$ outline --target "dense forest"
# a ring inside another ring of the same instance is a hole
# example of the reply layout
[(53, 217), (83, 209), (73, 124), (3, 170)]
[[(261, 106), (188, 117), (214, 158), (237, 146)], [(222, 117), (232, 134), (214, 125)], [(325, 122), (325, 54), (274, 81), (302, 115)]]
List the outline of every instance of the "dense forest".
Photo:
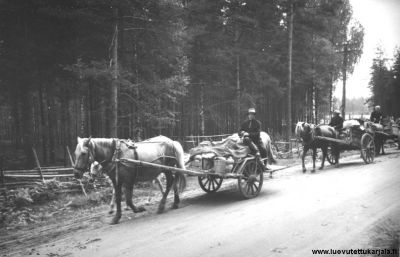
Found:
[(371, 67), (371, 78), (369, 84), (372, 94), (371, 98), (367, 101), (373, 106), (380, 105), (384, 116), (393, 116), (393, 118), (400, 118), (400, 48), (396, 49), (393, 59), (386, 58), (383, 51), (381, 47), (378, 47), (373, 63)]
[(26, 166), (33, 166), (31, 148), (36, 148), (42, 163), (57, 163), (65, 157), (65, 145), (74, 148), (77, 136), (132, 138), (138, 140), (161, 134), (180, 140), (189, 135), (222, 134), (236, 132), (249, 107), (255, 107), (263, 128), (273, 135), (282, 135), (286, 130), (288, 85), (291, 85), (291, 127), (299, 120), (317, 122), (331, 111), (333, 85), (337, 80), (350, 73), (362, 53), (363, 27), (352, 19), (352, 10), (348, 0), (96, 0), (0, 0), (0, 136), (2, 149), (8, 146), (20, 155), (26, 155)]

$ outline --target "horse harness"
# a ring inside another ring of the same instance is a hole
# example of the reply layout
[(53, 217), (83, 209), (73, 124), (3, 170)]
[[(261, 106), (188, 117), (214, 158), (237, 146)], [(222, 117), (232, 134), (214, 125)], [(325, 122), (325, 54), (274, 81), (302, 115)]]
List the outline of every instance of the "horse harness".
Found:
[[(137, 150), (137, 145), (135, 145), (135, 142), (130, 140), (126, 140), (114, 139), (115, 144), (115, 148), (114, 153), (112, 159), (112, 163), (115, 163), (116, 175), (116, 181), (118, 185), (119, 174), (118, 165), (118, 163), (117, 162), (120, 156), (121, 150), (121, 144), (125, 144), (127, 147), (129, 149), (134, 151), (134, 158), (135, 160), (139, 160), (139, 158)], [(134, 168), (135, 170), (135, 179), (136, 179), (138, 175), (137, 168), (138, 168), (136, 164)]]
[(315, 133), (314, 129), (309, 126), (310, 131), (308, 131), (308, 132), (304, 134), (303, 143), (307, 145), (312, 144), (314, 140), (315, 134)]

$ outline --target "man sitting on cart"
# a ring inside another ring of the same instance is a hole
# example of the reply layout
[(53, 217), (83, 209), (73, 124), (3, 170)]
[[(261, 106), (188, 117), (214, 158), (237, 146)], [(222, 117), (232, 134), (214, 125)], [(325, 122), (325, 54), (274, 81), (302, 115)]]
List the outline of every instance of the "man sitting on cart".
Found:
[(249, 146), (250, 150), (255, 153), (256, 157), (260, 157), (265, 158), (267, 157), (267, 151), (265, 147), (263, 145), (260, 136), (261, 126), (261, 122), (255, 118), (256, 111), (255, 108), (251, 108), (249, 109), (248, 110), (248, 119), (242, 123), (239, 132), (239, 136), (244, 138), (243, 139), (243, 143)]
[(341, 130), (342, 130), (343, 126), (343, 122), (344, 120), (340, 115), (340, 111), (338, 110), (334, 110), (334, 115), (331, 120), (329, 124), (329, 126), (333, 127), (336, 131), (336, 138), (338, 138)]
[(381, 123), (383, 116), (382, 111), (381, 113), (380, 106), (378, 105), (374, 107), (374, 111), (372, 112), (370, 117), (370, 121), (374, 123)]

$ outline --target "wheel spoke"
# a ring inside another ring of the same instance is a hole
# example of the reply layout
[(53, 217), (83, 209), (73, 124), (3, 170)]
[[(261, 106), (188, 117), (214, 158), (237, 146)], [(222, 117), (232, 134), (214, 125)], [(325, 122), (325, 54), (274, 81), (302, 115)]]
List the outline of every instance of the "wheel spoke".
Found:
[(246, 190), (247, 196), (250, 192), (250, 187), (248, 183), (244, 184), (246, 185)]
[(215, 189), (215, 180), (213, 178), (212, 183), (213, 192)]
[(210, 180), (206, 181), (208, 182), (208, 189), (210, 192), (211, 182)]
[(209, 182), (210, 182), (208, 178), (206, 178), (206, 180), (204, 184), (204, 187), (208, 186), (206, 185), (209, 184)]
[(252, 195), (254, 195), (254, 191), (255, 193), (253, 186), (255, 184), (251, 184), (251, 187)]
[(256, 184), (255, 182), (254, 184), (253, 184), (257, 192), (259, 189), (259, 188)]

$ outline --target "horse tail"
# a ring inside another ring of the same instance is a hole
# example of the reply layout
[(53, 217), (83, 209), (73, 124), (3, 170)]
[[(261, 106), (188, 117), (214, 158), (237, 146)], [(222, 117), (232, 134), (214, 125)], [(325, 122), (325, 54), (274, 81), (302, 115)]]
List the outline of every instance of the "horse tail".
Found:
[(275, 159), (274, 154), (273, 156), (272, 143), (270, 137), (266, 132), (262, 132), (260, 135), (265, 147), (267, 151), (267, 155), (269, 164), (273, 164), (277, 162)]
[(178, 188), (179, 192), (183, 192), (185, 189), (187, 185), (186, 175), (182, 174), (184, 173), (176, 172), (175, 175), (178, 180)]
[[(179, 142), (175, 141), (173, 141), (173, 146), (175, 151), (175, 155), (177, 163), (177, 167), (181, 169), (186, 169), (184, 161), (184, 151), (182, 146)], [(180, 192), (181, 192), (185, 189), (187, 184), (186, 179), (186, 175), (180, 172), (176, 172), (175, 175), (178, 179), (178, 187)]]
[(275, 164), (277, 162), (273, 154), (272, 145), (271, 141), (269, 140), (268, 140), (266, 148), (267, 148), (268, 160), (270, 164)]

